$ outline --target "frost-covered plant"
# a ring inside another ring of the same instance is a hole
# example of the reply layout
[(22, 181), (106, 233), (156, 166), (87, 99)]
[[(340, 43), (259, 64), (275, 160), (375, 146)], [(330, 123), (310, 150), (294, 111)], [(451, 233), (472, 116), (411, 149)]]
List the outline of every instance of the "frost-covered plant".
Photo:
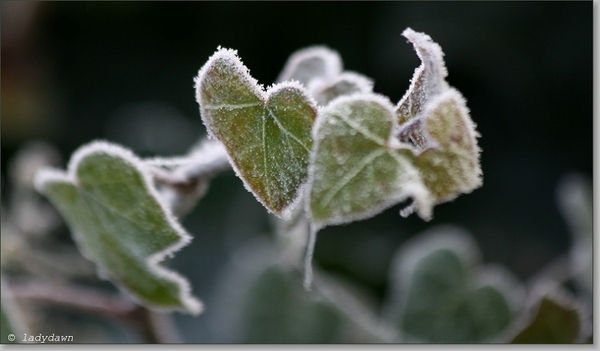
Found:
[[(240, 305), (240, 313), (220, 325), (240, 325), (236, 342), (287, 342), (281, 336), (292, 342), (344, 342), (340, 335), (362, 335), (358, 341), (472, 342), (509, 340), (511, 325), (522, 309), (518, 297), (524, 289), (503, 269), (481, 268), (476, 244), (459, 229), (444, 227), (400, 249), (391, 272), (392, 289), (382, 319), (345, 283), (316, 270), (313, 278), (312, 259), (317, 233), (326, 226), (339, 225), (372, 217), (392, 206), (407, 202), (400, 212), (403, 218), (415, 212), (424, 220), (432, 219), (434, 206), (482, 186), (478, 135), (462, 94), (446, 82), (447, 72), (440, 46), (427, 35), (408, 29), (402, 34), (413, 45), (421, 61), (403, 98), (395, 105), (387, 97), (373, 92), (373, 81), (360, 74), (343, 70), (342, 60), (336, 52), (323, 46), (308, 47), (291, 55), (276, 83), (265, 89), (252, 76), (235, 51), (219, 47), (200, 70), (194, 81), (201, 116), (209, 137), (183, 157), (142, 159), (126, 148), (104, 141), (96, 141), (79, 148), (73, 155), (66, 171), (43, 168), (35, 178), (35, 188), (47, 197), (64, 218), (81, 253), (96, 265), (98, 276), (111, 281), (137, 303), (155, 311), (179, 311), (197, 315), (203, 311), (203, 304), (191, 294), (189, 281), (164, 266), (163, 260), (188, 244), (192, 238), (179, 222), (207, 191), (211, 179), (219, 173), (232, 168), (248, 190), (277, 220), (279, 231), (277, 244), (262, 244), (263, 251), (245, 250), (253, 268), (233, 276), (237, 287), (226, 287), (223, 294)], [(304, 326), (324, 326), (311, 339), (284, 328), (299, 316)], [(265, 333), (257, 317), (267, 314), (285, 321), (271, 325), (282, 333)], [(550, 313), (575, 312), (546, 294), (541, 307), (551, 304)], [(535, 318), (513, 340), (536, 340), (526, 328), (536, 328)], [(579, 324), (564, 340), (573, 341), (581, 328)], [(256, 299), (275, 304), (262, 310)], [(304, 273), (304, 290), (294, 285)]]

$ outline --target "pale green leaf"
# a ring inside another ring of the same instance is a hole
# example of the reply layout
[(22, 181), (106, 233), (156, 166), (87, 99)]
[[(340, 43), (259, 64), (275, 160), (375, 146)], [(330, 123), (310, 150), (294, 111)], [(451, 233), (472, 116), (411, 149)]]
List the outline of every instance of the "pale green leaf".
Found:
[(425, 184), (429, 190), (436, 204), (454, 199), (462, 193), (468, 193), (482, 185), (481, 170), (479, 159), (480, 150), (477, 144), (475, 127), (469, 116), (464, 99), (460, 93), (451, 88), (429, 102), (423, 114), (423, 127), (422, 131), (426, 141), (418, 157), (417, 166), (421, 173)]
[(413, 45), (422, 63), (415, 71), (409, 88), (396, 107), (395, 139), (402, 143), (412, 143), (420, 152), (417, 165), (436, 204), (454, 199), (461, 193), (468, 193), (482, 185), (481, 170), (479, 162), (480, 150), (477, 144), (478, 134), (472, 121), (464, 98), (457, 90), (449, 86), (445, 80), (447, 73), (441, 47), (426, 34), (416, 32), (409, 28), (402, 33)]
[(512, 275), (500, 267), (482, 267), (480, 263), (480, 252), (470, 235), (458, 228), (450, 227), (442, 227), (418, 236), (410, 242), (404, 244), (395, 256), (392, 265), (392, 284), (387, 312), (387, 318), (398, 326), (404, 335), (406, 341), (461, 343), (494, 341), (506, 331), (519, 307), (519, 303), (522, 292)]
[(342, 71), (342, 60), (337, 52), (324, 46), (312, 46), (296, 51), (290, 56), (277, 80), (279, 82), (295, 80), (307, 87), (315, 80), (325, 81), (329, 81), (336, 78)]
[(276, 85), (264, 91), (251, 76), (234, 51), (220, 48), (201, 69), (196, 80), (196, 91), (202, 119), (209, 133), (223, 144), (236, 173), (243, 181), (246, 186), (268, 210), (281, 217), (286, 217), (299, 197), (300, 187), (306, 179), (309, 156), (312, 145), (310, 131), (317, 112), (314, 103), (300, 84), (289, 82)]
[(308, 92), (320, 106), (325, 106), (336, 97), (356, 93), (366, 93), (372, 91), (373, 84), (372, 80), (358, 73), (346, 71), (342, 72), (343, 65), (339, 54), (335, 51), (323, 46), (313, 46), (296, 51), (291, 55), (278, 79), (278, 82), (296, 80), (305, 86)]
[(174, 218), (167, 207), (161, 202), (144, 164), (128, 150), (116, 145), (103, 142), (94, 142), (80, 148), (72, 157), (67, 172), (47, 168), (39, 172), (36, 178), (36, 189), (47, 196), (65, 218), (80, 249), (85, 257), (96, 263), (100, 276), (111, 281), (141, 303), (149, 307), (161, 310), (181, 310), (198, 315), (202, 308), (201, 303), (191, 296), (189, 283), (185, 278), (158, 264), (191, 241), (191, 238)]
[(414, 156), (409, 144), (394, 148), (388, 142), (392, 127), (393, 107), (387, 98), (373, 94), (362, 94), (348, 97), (340, 97), (321, 110), (313, 131), (314, 147), (309, 170), (309, 196), (308, 207), (313, 225), (318, 228), (328, 225), (340, 224), (370, 217), (410, 197), (414, 202), (414, 207), (422, 218), (430, 218), (432, 205), (427, 191), (413, 162)]

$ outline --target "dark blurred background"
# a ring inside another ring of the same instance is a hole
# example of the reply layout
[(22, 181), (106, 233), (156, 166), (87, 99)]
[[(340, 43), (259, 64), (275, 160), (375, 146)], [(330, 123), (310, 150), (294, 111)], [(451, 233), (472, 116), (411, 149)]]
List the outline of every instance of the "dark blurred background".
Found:
[[(418, 217), (400, 218), (398, 205), (369, 220), (322, 230), (316, 244), (315, 264), (351, 279), (379, 298), (385, 293), (390, 256), (406, 239), (435, 224), (450, 223), (466, 227), (482, 248), (484, 262), (501, 262), (525, 280), (569, 247), (569, 233), (556, 205), (555, 190), (560, 177), (574, 170), (592, 177), (592, 85), (593, 29), (592, 2), (40, 2), (2, 2), (2, 195), (10, 185), (6, 181), (6, 163), (20, 146), (32, 140), (44, 140), (57, 146), (66, 162), (74, 149), (96, 138), (107, 139), (129, 147), (142, 156), (182, 154), (205, 133), (194, 94), (193, 80), (198, 70), (219, 45), (236, 49), (253, 76), (266, 86), (273, 83), (291, 52), (310, 45), (323, 44), (340, 52), (346, 70), (357, 71), (375, 80), (374, 90), (397, 102), (402, 96), (419, 61), (410, 44), (399, 34), (407, 27), (429, 34), (444, 49), (449, 83), (464, 94), (479, 132), (484, 186), (452, 202), (436, 206), (432, 222), (422, 222)], [(255, 237), (269, 235), (271, 224), (266, 211), (231, 172), (218, 176), (206, 197), (183, 222), (195, 240), (178, 254), (171, 265), (191, 279), (195, 295), (205, 299), (232, 249)], [(188, 342), (205, 341), (208, 337), (200, 332), (204, 317), (176, 316)]]

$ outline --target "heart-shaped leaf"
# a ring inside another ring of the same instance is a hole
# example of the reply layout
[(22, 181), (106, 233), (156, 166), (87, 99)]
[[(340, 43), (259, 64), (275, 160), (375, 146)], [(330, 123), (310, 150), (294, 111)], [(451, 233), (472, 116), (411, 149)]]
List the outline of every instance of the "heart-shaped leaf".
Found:
[(96, 263), (100, 276), (111, 281), (130, 294), (138, 301), (152, 308), (163, 310), (177, 309), (198, 315), (202, 308), (201, 303), (191, 296), (189, 283), (185, 278), (159, 265), (161, 261), (189, 243), (191, 238), (174, 218), (167, 207), (159, 199), (158, 194), (152, 185), (148, 171), (142, 162), (128, 150), (116, 145), (103, 142), (94, 142), (79, 149), (71, 158), (68, 173), (52, 169), (41, 170), (36, 176), (36, 189), (48, 197), (65, 218), (80, 249), (85, 257)]
[(413, 151), (408, 144), (395, 147), (388, 143), (393, 123), (393, 106), (386, 98), (373, 94), (362, 94), (340, 97), (321, 110), (313, 131), (314, 149), (309, 168), (309, 211), (314, 228), (320, 228), (328, 225), (345, 223), (370, 217), (391, 206), (411, 197), (415, 208), (423, 218), (430, 218), (432, 206), (429, 195), (413, 162), (414, 158)]
[(509, 326), (518, 307), (519, 295), (521, 291), (512, 276), (505, 270), (500, 267), (479, 267), (480, 254), (476, 245), (471, 237), (459, 228), (449, 227), (442, 227), (420, 235), (411, 242), (405, 243), (395, 256), (392, 265), (392, 285), (387, 313), (388, 318), (400, 328), (406, 341), (413, 341), (459, 343), (493, 341)]
[(300, 84), (291, 82), (286, 82), (272, 86), (265, 92), (251, 76), (234, 51), (220, 48), (201, 69), (196, 80), (196, 91), (202, 119), (207, 128), (209, 134), (219, 140), (225, 147), (236, 174), (241, 178), (246, 186), (268, 210), (281, 217), (286, 217), (299, 197), (299, 190), (307, 175), (309, 153), (312, 147), (311, 128), (317, 112), (314, 103)]

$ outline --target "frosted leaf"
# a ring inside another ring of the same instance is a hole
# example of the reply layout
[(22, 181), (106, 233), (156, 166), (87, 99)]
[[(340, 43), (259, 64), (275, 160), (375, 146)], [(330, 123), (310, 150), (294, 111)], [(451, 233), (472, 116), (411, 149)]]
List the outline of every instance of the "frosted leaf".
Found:
[(443, 53), (441, 47), (436, 43), (426, 34), (416, 32), (408, 28), (401, 34), (405, 37), (412, 43), (422, 63), (415, 71), (408, 90), (400, 101), (396, 108), (396, 112), (400, 120), (400, 124), (420, 114), (430, 98), (435, 96), (443, 92), (448, 89), (448, 85), (445, 80), (448, 73), (443, 58)]
[(190, 295), (190, 284), (184, 277), (158, 264), (190, 242), (191, 238), (174, 218), (166, 205), (160, 201), (159, 195), (153, 187), (146, 165), (128, 150), (116, 145), (103, 142), (94, 142), (81, 148), (72, 156), (67, 173), (54, 169), (43, 169), (37, 173), (35, 184), (37, 190), (47, 196), (66, 220), (82, 254), (96, 264), (100, 276), (111, 281), (138, 301), (151, 308), (161, 310), (180, 310), (195, 314), (201, 313), (202, 304)]
[(387, 208), (409, 198), (414, 201), (414, 208), (422, 218), (428, 219), (431, 215), (432, 203), (428, 192), (423, 183), (419, 172), (413, 164), (414, 154), (409, 144), (393, 148), (388, 142), (394, 117), (392, 104), (386, 98), (373, 94), (361, 94), (340, 97), (321, 110), (313, 131), (314, 146), (310, 164), (308, 185), (309, 195), (308, 207), (312, 222), (316, 228), (355, 221), (373, 216)]
[[(409, 88), (401, 99), (396, 108), (397, 121), (399, 126), (420, 115), (429, 101), (434, 97), (447, 90), (449, 87), (445, 80), (447, 72), (443, 58), (443, 53), (441, 47), (436, 43), (426, 34), (416, 32), (408, 28), (401, 34), (405, 37), (412, 43), (418, 56), (421, 60), (421, 64), (414, 72)], [(422, 146), (425, 141), (419, 129), (413, 131), (409, 136), (411, 141), (418, 146)], [(409, 141), (405, 137), (404, 142)]]
[(365, 76), (351, 72), (345, 72), (327, 83), (319, 80), (310, 85), (308, 89), (313, 95), (320, 106), (324, 106), (337, 97), (344, 95), (350, 95), (354, 93), (367, 93), (372, 91), (373, 85), (373, 81)]
[(334, 79), (342, 72), (342, 60), (337, 52), (324, 46), (313, 46), (296, 51), (290, 56), (276, 82), (281, 82), (295, 80), (307, 87), (313, 79), (319, 79), (323, 81), (329, 81)]
[(443, 53), (439, 45), (431, 40), (429, 36), (423, 33), (419, 33), (407, 28), (402, 34), (412, 43), (422, 63), (415, 71), (409, 88), (396, 107), (396, 124), (390, 143), (411, 143), (420, 151), (417, 166), (421, 172), (424, 181), (436, 203), (450, 201), (462, 193), (468, 193), (482, 185), (481, 170), (479, 160), (480, 150), (477, 144), (478, 134), (472, 121), (464, 97), (455, 89), (449, 86), (445, 80), (448, 73), (443, 58)]
[(401, 329), (406, 342), (461, 343), (494, 341), (506, 331), (520, 308), (523, 289), (512, 274), (500, 266), (481, 266), (481, 254), (476, 243), (470, 235), (460, 228), (452, 226), (441, 226), (415, 237), (403, 245), (394, 256), (390, 278), (392, 282), (385, 313), (387, 318)]
[(427, 142), (418, 157), (417, 166), (421, 173), (425, 184), (429, 190), (436, 203), (450, 201), (462, 193), (468, 193), (482, 185), (481, 170), (479, 160), (480, 150), (477, 144), (475, 126), (469, 117), (468, 110), (464, 99), (459, 92), (452, 88), (432, 99), (423, 113), (423, 134)]
[(280, 82), (291, 80), (295, 80), (304, 85), (309, 93), (316, 101), (320, 106), (324, 106), (336, 97), (344, 95), (349, 95), (353, 93), (366, 93), (372, 91), (373, 84), (372, 80), (360, 74), (352, 72), (342, 72), (342, 60), (337, 52), (323, 46), (315, 46), (302, 49), (297, 51), (291, 55), (277, 81)]
[(209, 134), (223, 144), (234, 169), (245, 185), (268, 210), (281, 217), (286, 217), (293, 206), (299, 199), (299, 193), (302, 183), (306, 180), (309, 155), (312, 145), (310, 131), (317, 112), (315, 104), (308, 96), (303, 86), (296, 82), (286, 82), (274, 85), (265, 92), (251, 76), (234, 51), (220, 48), (201, 69), (196, 79), (196, 95), (200, 108), (201, 116)]

